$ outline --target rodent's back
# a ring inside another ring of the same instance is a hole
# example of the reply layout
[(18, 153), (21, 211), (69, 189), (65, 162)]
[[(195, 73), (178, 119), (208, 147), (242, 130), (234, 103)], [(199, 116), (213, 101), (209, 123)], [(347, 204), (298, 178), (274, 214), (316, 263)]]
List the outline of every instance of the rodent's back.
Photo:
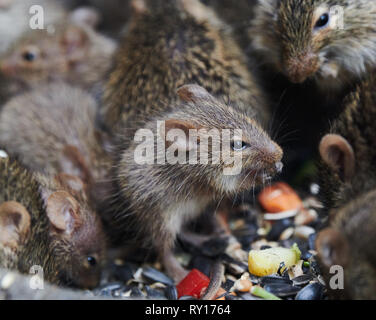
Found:
[(29, 273), (31, 266), (42, 266), (47, 280), (53, 282), (57, 282), (56, 275), (53, 271), (55, 269), (49, 246), (50, 240), (48, 235), (49, 223), (45, 210), (44, 199), (43, 201), (41, 187), (35, 176), (21, 166), (16, 160), (12, 160), (8, 158), (2, 158), (0, 161), (0, 203), (8, 201), (16, 201), (25, 207), (30, 215), (30, 229), (27, 238), (22, 246), (18, 251), (17, 256), (18, 261), (16, 267), (21, 273)]
[(184, 84), (193, 83), (203, 86), (213, 95), (226, 96), (229, 100), (244, 106), (250, 106), (250, 113), (257, 114), (256, 109), (261, 117), (261, 111), (264, 106), (261, 95), (257, 88), (256, 82), (246, 70), (242, 55), (237, 53), (238, 61), (232, 55), (233, 51), (240, 52), (235, 43), (226, 38), (216, 27), (212, 27), (209, 22), (200, 21), (195, 17), (177, 6), (169, 6), (166, 12), (150, 12), (135, 13), (130, 25), (130, 30), (116, 56), (114, 69), (110, 75), (105, 94), (104, 120), (107, 126), (111, 128), (117, 123), (125, 124), (130, 119), (136, 119), (140, 117), (157, 103), (162, 101), (169, 105), (176, 102), (176, 89)]
[(24, 165), (34, 171), (55, 175), (64, 169), (73, 171), (65, 173), (76, 174), (72, 169), (61, 168), (66, 146), (75, 147), (79, 151), (87, 165), (92, 168), (101, 162), (104, 152), (99, 143), (97, 131), (95, 127), (97, 106), (93, 98), (82, 90), (69, 86), (63, 83), (58, 83), (36, 89), (11, 99), (4, 107), (0, 116), (0, 144), (4, 146), (11, 155), (18, 156)]
[(16, 201), (25, 206), (28, 211), (34, 213), (35, 217), (35, 221), (44, 215), (42, 213), (44, 209), (43, 201), (40, 195), (40, 186), (38, 182), (32, 174), (21, 166), (17, 161), (12, 161), (8, 158), (0, 158), (0, 173), (1, 177), (0, 182), (0, 202), (2, 203), (6, 201)]

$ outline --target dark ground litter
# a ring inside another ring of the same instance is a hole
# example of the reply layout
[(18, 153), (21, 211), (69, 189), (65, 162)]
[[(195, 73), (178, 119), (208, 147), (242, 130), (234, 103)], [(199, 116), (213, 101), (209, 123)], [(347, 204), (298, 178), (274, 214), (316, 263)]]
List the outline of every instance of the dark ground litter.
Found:
[[(278, 297), (282, 299), (293, 300), (316, 300), (327, 299), (325, 285), (316, 259), (315, 242), (316, 234), (322, 227), (325, 221), (320, 216), (321, 204), (316, 200), (317, 186), (311, 183), (308, 192), (299, 192), (306, 210), (314, 213), (314, 217), (302, 224), (301, 213), (297, 216), (276, 221), (272, 224), (264, 220), (262, 211), (258, 206), (247, 204), (235, 205), (227, 218), (227, 225), (231, 232), (225, 236), (213, 236), (199, 247), (185, 241), (179, 240), (176, 255), (181, 264), (188, 269), (197, 269), (209, 277), (212, 264), (218, 259), (225, 265), (225, 277), (222, 283), (222, 287), (226, 292), (225, 296), (226, 300), (256, 300), (261, 299), (249, 292), (242, 292), (238, 284), (241, 279), (247, 279), (252, 282), (252, 286), (259, 286)], [(141, 263), (135, 256), (124, 261), (119, 259), (111, 262), (105, 272), (100, 287), (92, 291), (95, 297), (101, 297), (174, 300), (178, 299), (177, 291), (171, 279), (161, 271), (161, 264), (151, 262)], [(293, 270), (281, 267), (277, 274), (260, 277), (249, 274), (248, 267), (248, 252), (252, 249), (266, 249), (272, 247), (281, 247), (290, 248), (296, 242), (301, 252), (301, 263)], [(194, 299), (193, 297), (185, 296), (180, 299)], [(145, 255), (140, 252), (140, 257)]]

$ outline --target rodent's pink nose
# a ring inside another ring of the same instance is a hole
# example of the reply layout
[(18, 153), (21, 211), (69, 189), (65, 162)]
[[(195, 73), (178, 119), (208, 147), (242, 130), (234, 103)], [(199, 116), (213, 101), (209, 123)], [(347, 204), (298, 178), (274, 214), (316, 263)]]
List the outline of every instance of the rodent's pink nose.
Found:
[(305, 53), (296, 56), (290, 57), (285, 60), (285, 71), (287, 76), (291, 82), (296, 83), (301, 83), (305, 81), (309, 77), (316, 73), (319, 67), (319, 61), (317, 55), (310, 53)]

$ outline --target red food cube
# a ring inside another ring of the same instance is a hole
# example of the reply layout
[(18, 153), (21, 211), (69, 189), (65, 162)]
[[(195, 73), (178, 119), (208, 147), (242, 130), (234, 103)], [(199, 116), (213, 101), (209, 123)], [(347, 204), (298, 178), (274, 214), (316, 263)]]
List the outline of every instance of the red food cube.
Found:
[(208, 286), (210, 282), (210, 280), (207, 276), (196, 269), (192, 269), (189, 273), (177, 286), (178, 297), (187, 296), (192, 296), (195, 298), (199, 299), (201, 295), (205, 290)]

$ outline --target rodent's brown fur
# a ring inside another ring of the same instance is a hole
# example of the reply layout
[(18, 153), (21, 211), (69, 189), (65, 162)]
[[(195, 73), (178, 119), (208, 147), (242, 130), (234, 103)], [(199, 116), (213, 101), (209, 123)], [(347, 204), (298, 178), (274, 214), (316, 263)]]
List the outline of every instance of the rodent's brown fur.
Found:
[[(376, 66), (376, 3), (372, 0), (260, 0), (250, 32), (254, 48), (263, 54), (263, 58), (277, 70), (285, 74), (294, 82), (302, 82), (309, 78), (315, 79), (319, 88), (329, 92), (342, 88), (364, 76)], [(328, 12), (331, 6), (340, 6), (343, 10), (343, 27), (335, 23), (329, 23), (327, 27), (313, 29), (321, 14)]]
[(0, 266), (15, 269), (27, 274), (33, 265), (38, 265), (43, 266), (45, 275), (47, 280), (53, 282), (58, 282), (56, 272), (57, 268), (48, 247), (49, 239), (48, 233), (49, 223), (46, 215), (44, 214), (45, 210), (44, 202), (40, 193), (40, 185), (33, 175), (23, 168), (15, 161), (1, 158), (0, 161), (0, 191), (0, 203), (8, 201), (16, 201), (22, 204), (27, 210), (31, 216), (31, 226), (28, 238), (23, 245), (14, 250), (3, 247), (0, 248)]
[[(225, 21), (229, 25), (224, 28), (230, 28), (232, 33), (232, 37), (237, 40), (242, 49), (247, 53), (250, 49), (250, 36), (247, 31), (248, 28), (253, 20), (255, 9), (257, 5), (257, 1), (240, 0), (236, 1), (228, 0), (202, 0), (202, 2), (215, 10), (219, 17)], [(250, 68), (255, 69), (252, 65), (254, 58), (252, 56)]]
[(330, 133), (342, 136), (352, 147), (355, 165), (347, 179), (343, 179), (344, 173), (340, 170), (336, 170), (322, 161), (319, 170), (321, 193), (326, 209), (330, 211), (329, 226), (320, 233), (317, 242), (317, 249), (327, 284), (334, 275), (328, 272), (332, 265), (344, 266), (345, 278), (344, 290), (329, 290), (330, 296), (334, 298), (349, 299), (376, 299), (376, 258), (373, 248), (373, 244), (376, 240), (376, 177), (375, 166), (376, 154), (375, 150), (376, 136), (376, 128), (375, 124), (376, 114), (376, 77), (372, 73), (368, 79), (359, 85), (356, 91), (352, 93), (346, 98), (344, 111), (334, 123)]
[(114, 171), (114, 203), (109, 202), (109, 207), (113, 210), (107, 218), (110, 222), (112, 235), (116, 237), (116, 231), (135, 241), (139, 235), (146, 245), (155, 247), (161, 252), (166, 251), (172, 247), (176, 235), (180, 230), (183, 224), (199, 215), (210, 203), (220, 202), (223, 197), (235, 195), (242, 190), (247, 190), (263, 182), (263, 173), (275, 174), (275, 163), (281, 160), (282, 151), (255, 123), (237, 108), (233, 108), (212, 97), (206, 97), (195, 102), (185, 103), (178, 102), (170, 108), (164, 105), (164, 109), (138, 123), (139, 127), (153, 131), (154, 136), (158, 135), (156, 125), (157, 121), (167, 121), (171, 118), (193, 124), (192, 128), (217, 129), (243, 129), (243, 141), (249, 141), (250, 145), (249, 153), (245, 154), (243, 160), (244, 167), (240, 175), (227, 177), (223, 175), (224, 163), (216, 165), (168, 165), (159, 165), (154, 162), (164, 155), (155, 155), (153, 165), (137, 164), (134, 160), (134, 156), (137, 145), (132, 139), (132, 135), (125, 134), (126, 140), (122, 146), (129, 146), (118, 150), (119, 161)]
[[(333, 213), (333, 218), (329, 228), (319, 233), (317, 242), (319, 259), (325, 279), (328, 285), (329, 296), (334, 299), (352, 299), (363, 300), (376, 299), (376, 257), (373, 244), (376, 242), (376, 191), (374, 190), (356, 198), (343, 207)], [(343, 290), (331, 290), (329, 283), (334, 274), (329, 272), (332, 265), (338, 265), (344, 268), (344, 286)], [(332, 240), (327, 240), (328, 234), (330, 238)]]
[(129, 3), (130, 3), (130, 0), (85, 0), (86, 1), (78, 0), (60, 0), (66, 6), (71, 9), (79, 7), (83, 5), (92, 7), (99, 11), (101, 17), (99, 22), (98, 29), (102, 32), (109, 35), (114, 38), (118, 38), (121, 36), (124, 25), (130, 18), (131, 11)]
[(177, 99), (175, 93), (176, 89), (185, 84), (194, 83), (202, 86), (214, 95), (226, 96), (232, 101), (242, 107), (249, 107), (248, 113), (257, 117), (260, 122), (265, 122), (268, 117), (268, 113), (264, 98), (255, 80), (247, 70), (246, 59), (237, 44), (231, 40), (231, 35), (226, 34), (227, 29), (209, 8), (202, 9), (197, 1), (186, 1), (191, 8), (197, 8), (198, 14), (206, 13), (201, 17), (195, 17), (178, 5), (180, 1), (174, 2), (149, 1), (145, 12), (133, 14), (127, 36), (123, 40), (115, 59), (114, 68), (110, 76), (104, 96), (105, 104), (103, 111), (104, 121), (108, 128), (114, 128), (116, 124), (122, 127), (151, 107), (151, 103), (163, 100), (168, 103), (174, 103)]
[[(20, 165), (17, 160), (0, 159), (1, 204), (8, 201), (16, 201), (25, 207), (31, 218), (30, 228), (27, 237), (22, 244), (11, 250), (1, 247), (0, 266), (15, 269), (23, 273), (29, 273), (31, 266), (39, 266), (43, 268), (44, 280), (60, 285), (75, 286), (87, 288), (98, 284), (105, 252), (105, 241), (99, 219), (91, 213), (90, 209), (86, 205), (86, 196), (82, 190), (78, 190), (76, 178), (60, 175), (53, 179), (40, 175), (34, 175)], [(76, 222), (80, 224), (74, 228), (74, 232), (68, 236), (56, 229), (50, 220), (48, 212), (54, 204), (51, 195), (66, 195), (70, 202), (79, 207), (74, 209), (79, 216)], [(87, 266), (86, 256), (94, 255), (99, 264), (94, 268)]]
[(330, 133), (340, 135), (346, 139), (353, 149), (355, 157), (355, 173), (350, 182), (344, 182), (338, 173), (331, 169), (323, 163), (320, 164), (319, 177), (322, 197), (326, 208), (330, 209), (339, 207), (350, 201), (355, 197), (376, 188), (376, 173), (374, 169), (374, 165), (376, 160), (376, 149), (374, 148), (376, 140), (376, 79), (375, 75), (370, 74), (369, 78), (357, 86), (356, 90), (348, 95), (344, 102), (344, 109), (338, 119), (334, 121), (331, 127)]
[[(62, 232), (56, 228), (50, 222), (50, 230), (51, 248), (54, 254), (54, 259), (61, 269), (59, 276), (63, 284), (75, 287), (88, 288), (92, 289), (98, 285), (100, 280), (102, 270), (106, 262), (106, 255), (107, 239), (103, 229), (101, 219), (93, 210), (89, 203), (86, 190), (81, 180), (73, 176), (63, 174), (59, 174), (53, 180), (43, 175), (37, 175), (38, 180), (42, 186), (42, 195), (48, 205), (49, 198), (47, 197), (62, 191), (68, 193), (75, 205), (75, 217), (73, 231), (69, 233)], [(89, 264), (88, 257), (94, 258), (96, 262), (93, 266)]]
[(97, 104), (91, 96), (80, 89), (72, 87), (64, 83), (57, 83), (38, 88), (13, 98), (4, 106), (0, 116), (0, 144), (12, 155), (18, 157), (24, 166), (33, 171), (54, 176), (62, 172), (67, 174), (79, 176), (88, 186), (88, 191), (94, 200), (99, 195), (95, 194), (98, 190), (97, 185), (106, 181), (111, 165), (111, 160), (104, 147), (105, 141), (104, 133), (96, 128)]
[[(54, 81), (63, 81), (90, 91), (98, 97), (102, 92), (102, 81), (112, 62), (112, 56), (117, 46), (114, 41), (96, 32), (91, 26), (68, 19), (56, 26), (55, 32), (51, 34), (46, 30), (32, 30), (23, 35), (0, 60), (0, 69), (5, 76), (4, 81), (8, 95), (17, 94), (23, 90), (49, 84)], [(24, 56), (27, 52), (34, 55), (34, 61), (27, 61)]]

